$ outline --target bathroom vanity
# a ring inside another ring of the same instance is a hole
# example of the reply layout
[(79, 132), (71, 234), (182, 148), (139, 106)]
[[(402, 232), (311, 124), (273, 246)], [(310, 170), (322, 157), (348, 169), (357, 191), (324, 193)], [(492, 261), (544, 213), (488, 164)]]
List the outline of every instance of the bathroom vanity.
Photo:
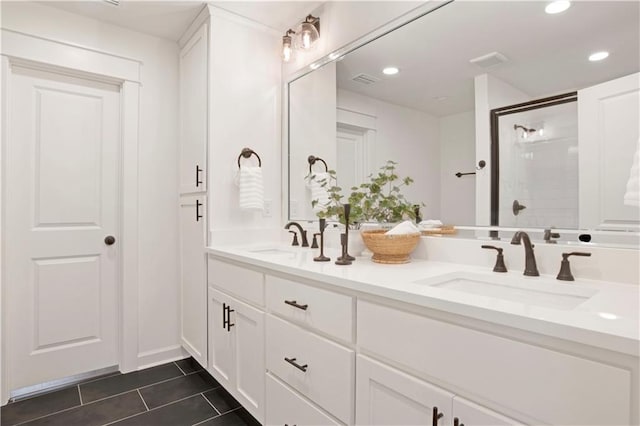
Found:
[(257, 419), (267, 424), (422, 424), (437, 425), (558, 424), (638, 424), (638, 286), (579, 279), (568, 285), (549, 276), (523, 277), (520, 271), (497, 275), (488, 268), (416, 259), (405, 265), (379, 265), (362, 256), (350, 267), (312, 261), (316, 250), (279, 246), (261, 247), (208, 247), (209, 370)]

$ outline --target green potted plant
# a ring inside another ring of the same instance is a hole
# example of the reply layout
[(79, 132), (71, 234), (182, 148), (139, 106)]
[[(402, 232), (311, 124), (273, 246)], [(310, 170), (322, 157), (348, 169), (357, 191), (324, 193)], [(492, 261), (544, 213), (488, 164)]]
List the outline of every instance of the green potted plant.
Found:
[[(321, 186), (326, 188), (330, 201), (320, 210), (316, 213), (319, 218), (337, 219), (344, 224), (343, 204), (348, 202), (351, 206), (350, 223), (358, 227), (358, 225), (366, 222), (393, 223), (416, 218), (415, 205), (407, 200), (402, 193), (402, 188), (413, 183), (413, 179), (409, 177), (400, 178), (396, 171), (397, 163), (389, 160), (379, 170), (376, 174), (369, 175), (369, 180), (356, 187), (352, 187), (350, 195), (346, 199), (342, 194), (342, 188), (336, 185), (336, 173), (333, 169), (328, 171), (328, 176), (317, 181)], [(319, 200), (312, 200), (312, 207), (317, 208)], [(309, 177), (314, 180), (315, 175)]]

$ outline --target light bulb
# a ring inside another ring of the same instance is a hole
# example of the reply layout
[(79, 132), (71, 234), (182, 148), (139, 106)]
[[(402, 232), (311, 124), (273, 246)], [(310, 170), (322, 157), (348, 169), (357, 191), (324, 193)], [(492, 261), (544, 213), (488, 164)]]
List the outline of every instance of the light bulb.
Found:
[(291, 50), (292, 50), (290, 46), (285, 45), (283, 48), (283, 58), (284, 62), (289, 62), (291, 58)]
[(311, 36), (309, 32), (304, 32), (302, 35), (302, 47), (305, 49), (307, 49), (311, 47)]

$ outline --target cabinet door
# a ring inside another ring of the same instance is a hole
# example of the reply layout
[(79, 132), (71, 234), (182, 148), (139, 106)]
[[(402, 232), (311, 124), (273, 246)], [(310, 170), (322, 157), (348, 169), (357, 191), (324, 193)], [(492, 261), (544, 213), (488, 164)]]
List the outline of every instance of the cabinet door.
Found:
[(453, 400), (453, 420), (457, 426), (499, 426), (522, 425), (522, 423), (502, 415), (458, 396), (455, 396)]
[(180, 198), (179, 208), (180, 228), (181, 284), (180, 288), (181, 314), (181, 341), (183, 346), (203, 367), (207, 367), (207, 305), (206, 301), (207, 287), (206, 267), (207, 261), (204, 249), (206, 244), (205, 229), (205, 214), (206, 196), (184, 196)]
[(230, 392), (233, 385), (234, 376), (233, 334), (229, 328), (225, 324), (226, 314), (222, 305), (230, 305), (230, 298), (222, 293), (210, 287), (209, 286), (208, 308), (209, 316), (208, 320), (209, 350), (209, 371), (213, 376), (217, 380)]
[(206, 192), (206, 158), (208, 134), (207, 115), (208, 95), (208, 58), (207, 25), (205, 24), (198, 30), (182, 49), (180, 53), (180, 193)]
[(231, 328), (234, 348), (234, 361), (236, 398), (256, 419), (262, 422), (264, 418), (265, 366), (265, 357), (264, 338), (265, 334), (264, 323), (264, 313), (246, 304), (235, 299), (231, 299), (230, 304), (232, 311), (229, 315), (229, 321), (233, 324)]
[[(356, 363), (356, 425), (423, 425), (440, 426), (452, 424), (452, 394), (393, 368), (387, 366), (364, 356), (358, 355)], [(438, 419), (434, 419), (434, 410), (437, 410)]]

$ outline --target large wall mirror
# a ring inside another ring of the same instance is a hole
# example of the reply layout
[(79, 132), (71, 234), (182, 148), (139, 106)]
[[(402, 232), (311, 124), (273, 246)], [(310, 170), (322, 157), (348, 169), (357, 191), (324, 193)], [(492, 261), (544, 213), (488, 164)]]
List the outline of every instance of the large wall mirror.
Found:
[[(411, 176), (416, 182), (405, 190), (406, 197), (417, 204), (423, 203), (422, 216), (455, 225), (638, 231), (640, 211), (633, 193), (633, 164), (639, 148), (640, 24), (640, 3), (608, 1), (573, 2), (569, 9), (557, 14), (545, 13), (545, 2), (454, 2), (444, 5), (288, 83), (288, 184), (289, 220), (316, 220), (305, 178), (309, 172), (308, 156), (321, 157), (337, 174), (338, 185), (345, 188), (359, 183), (388, 160), (397, 161), (400, 176)], [(388, 76), (383, 69), (396, 66), (398, 73)], [(606, 58), (589, 57), (596, 52), (609, 52)]]

